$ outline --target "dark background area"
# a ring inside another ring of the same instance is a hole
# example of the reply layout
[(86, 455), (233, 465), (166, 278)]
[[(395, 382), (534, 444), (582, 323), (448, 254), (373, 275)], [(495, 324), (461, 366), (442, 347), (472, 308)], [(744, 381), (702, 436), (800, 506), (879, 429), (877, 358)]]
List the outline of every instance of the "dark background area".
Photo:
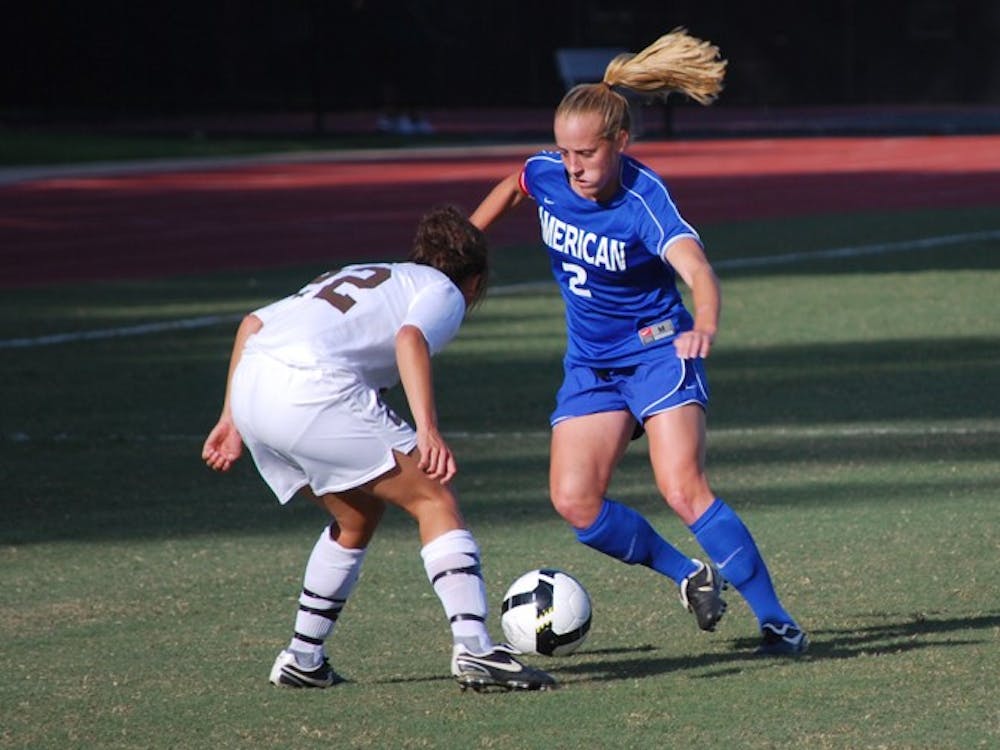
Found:
[(910, 104), (999, 104), (1000, 95), (1000, 0), (865, 0), (723, 2), (710, 0), (676, 0), (669, 2), (480, 0), (476, 2), (355, 0), (265, 0), (57, 2), (40, 0), (5, 10), (0, 55), (0, 117), (8, 121), (234, 111), (347, 111), (377, 108), (387, 102), (428, 108), (465, 107), (553, 106), (564, 91), (553, 59), (557, 47), (616, 46), (636, 51), (677, 25), (718, 44), (730, 63), (726, 91), (718, 106), (820, 106)]

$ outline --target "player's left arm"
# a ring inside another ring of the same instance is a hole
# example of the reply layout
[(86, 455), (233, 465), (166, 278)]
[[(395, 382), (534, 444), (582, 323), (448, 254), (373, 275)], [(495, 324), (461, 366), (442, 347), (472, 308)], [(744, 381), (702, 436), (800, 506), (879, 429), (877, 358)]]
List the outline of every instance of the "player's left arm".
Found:
[(687, 359), (708, 356), (718, 328), (721, 309), (721, 293), (718, 279), (699, 242), (692, 237), (683, 237), (674, 241), (669, 247), (665, 256), (667, 260), (691, 290), (694, 324), (693, 329), (680, 334), (675, 338), (674, 345), (679, 357)]
[(433, 385), (430, 347), (421, 329), (414, 325), (406, 324), (397, 332), (395, 343), (397, 363), (401, 381), (416, 428), (419, 455), (418, 466), (431, 478), (446, 483), (453, 478), (457, 470), (456, 460), (450, 448), (439, 431)]
[(247, 339), (262, 328), (263, 323), (256, 315), (248, 314), (241, 322), (236, 334), (230, 359), (224, 403), (219, 419), (207, 437), (203, 446), (202, 457), (208, 466), (218, 471), (228, 471), (236, 460), (242, 455), (243, 443), (242, 438), (232, 419), (230, 402), (232, 378), (243, 352)]

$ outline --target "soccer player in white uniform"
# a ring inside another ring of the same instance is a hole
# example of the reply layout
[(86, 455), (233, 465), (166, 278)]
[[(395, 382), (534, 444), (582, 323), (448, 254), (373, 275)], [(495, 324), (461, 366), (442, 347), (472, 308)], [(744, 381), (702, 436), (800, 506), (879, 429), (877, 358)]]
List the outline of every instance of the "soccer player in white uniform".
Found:
[[(568, 341), (564, 364), (565, 376), (551, 420), (550, 494), (556, 510), (574, 527), (579, 541), (620, 561), (647, 566), (678, 583), (682, 599), (703, 630), (712, 630), (724, 612), (723, 577), (737, 588), (757, 617), (762, 637), (759, 654), (796, 654), (807, 650), (807, 637), (779, 601), (766, 566), (750, 532), (732, 508), (713, 494), (705, 474), (705, 410), (709, 395), (703, 362), (717, 332), (720, 308), (719, 286), (696, 231), (682, 219), (664, 183), (652, 170), (623, 153), (629, 141), (629, 103), (614, 85), (654, 94), (678, 90), (706, 104), (720, 91), (725, 67), (716, 47), (678, 30), (664, 36), (636, 55), (622, 54), (609, 63), (602, 82), (575, 86), (562, 100), (553, 118), (557, 151), (541, 152), (494, 188), (472, 215), (472, 222), (484, 229), (527, 196), (535, 200), (544, 243), (565, 303)], [(661, 494), (715, 563), (711, 565), (688, 557), (662, 538), (638, 511), (607, 497), (611, 475), (632, 437), (643, 428), (648, 437), (650, 462)], [(675, 284), (678, 275), (692, 289), (692, 313), (687, 310)]]
[[(292, 639), (274, 662), (269, 681), (280, 686), (326, 688), (343, 680), (330, 666), (324, 646), (358, 578), (367, 547), (389, 502), (412, 515), (418, 524), (424, 568), (450, 622), (453, 638), (452, 673), (463, 688), (547, 689), (555, 684), (550, 675), (522, 664), (508, 645), (493, 643), (486, 629), (487, 604), (478, 544), (465, 525), (449, 482), (456, 473), (455, 457), (438, 429), (430, 360), (455, 336), (466, 312), (485, 292), (488, 267), (485, 237), (455, 207), (441, 207), (422, 217), (408, 262), (357, 264), (319, 276), (295, 294), (247, 315), (236, 333), (222, 414), (203, 445), (203, 458), (211, 468), (227, 472), (246, 444), (260, 473), (283, 505), (301, 490), (333, 517), (316, 542), (306, 567)], [(383, 403), (379, 392), (401, 381), (415, 424), (415, 430)]]

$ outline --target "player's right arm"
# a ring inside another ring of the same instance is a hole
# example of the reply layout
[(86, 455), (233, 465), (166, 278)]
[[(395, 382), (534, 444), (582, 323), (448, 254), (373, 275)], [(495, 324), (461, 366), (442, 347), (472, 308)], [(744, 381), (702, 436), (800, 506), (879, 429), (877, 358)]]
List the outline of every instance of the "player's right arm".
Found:
[(471, 215), (470, 220), (475, 226), (484, 231), (498, 219), (524, 199), (525, 195), (521, 187), (520, 180), (521, 171), (518, 171), (508, 176), (495, 186)]
[(228, 471), (236, 460), (241, 456), (243, 445), (242, 438), (232, 419), (230, 403), (232, 378), (243, 352), (247, 340), (264, 326), (262, 322), (255, 314), (248, 314), (241, 322), (236, 334), (231, 354), (223, 407), (218, 422), (210, 432), (203, 446), (202, 457), (208, 466), (218, 471)]

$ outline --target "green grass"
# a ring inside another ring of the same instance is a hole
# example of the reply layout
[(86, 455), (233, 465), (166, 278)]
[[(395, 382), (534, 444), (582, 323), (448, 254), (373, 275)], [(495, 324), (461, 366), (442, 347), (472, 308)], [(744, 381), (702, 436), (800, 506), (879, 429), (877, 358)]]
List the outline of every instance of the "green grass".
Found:
[[(542, 661), (564, 686), (553, 694), (461, 694), (447, 675), (449, 640), (443, 614), (422, 572), (416, 528), (403, 514), (390, 511), (329, 649), (335, 664), (352, 681), (331, 691), (278, 691), (265, 683), (270, 663), (289, 635), (302, 566), (324, 519), (304, 502), (280, 508), (246, 460), (228, 476), (214, 475), (198, 459), (202, 438), (217, 414), (234, 324), (47, 346), (1, 349), (0, 409), (0, 748), (313, 748), (325, 743), (354, 748), (635, 748), (660, 747), (821, 748), (987, 748), (1000, 744), (1000, 585), (997, 581), (1000, 468), (1000, 264), (993, 242), (833, 261), (813, 261), (724, 273), (725, 326), (711, 358), (710, 473), (715, 488), (749, 522), (785, 602), (811, 632), (813, 651), (801, 660), (755, 660), (755, 622), (735, 592), (718, 634), (700, 634), (671, 589), (648, 570), (624, 567), (579, 545), (546, 501), (547, 424), (563, 349), (560, 302), (552, 290), (490, 297), (435, 365), (442, 421), (461, 461), (457, 489), (481, 546), (494, 617), (504, 588), (519, 574), (540, 564), (566, 567), (586, 584), (596, 605), (592, 634), (580, 654)], [(273, 272), (10, 290), (0, 298), (0, 340), (239, 312), (294, 289), (318, 269), (298, 267)], [(997, 229), (995, 211), (966, 211), (801, 219), (708, 227), (703, 233), (718, 260)], [(692, 537), (656, 498), (641, 440), (626, 457), (612, 487), (616, 497), (645, 511), (663, 533), (692, 555), (699, 551)], [(494, 286), (544, 278), (545, 260), (528, 248), (499, 252)]]

